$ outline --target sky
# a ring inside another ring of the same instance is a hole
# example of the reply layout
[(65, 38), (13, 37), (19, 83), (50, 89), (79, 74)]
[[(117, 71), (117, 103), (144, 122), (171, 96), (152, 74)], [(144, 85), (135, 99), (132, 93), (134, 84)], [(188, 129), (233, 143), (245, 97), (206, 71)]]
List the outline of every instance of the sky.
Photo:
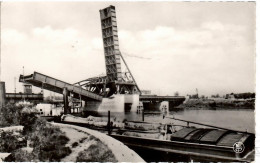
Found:
[[(139, 87), (144, 90), (151, 90), (153, 94), (164, 95), (172, 95), (178, 91), (180, 95), (195, 94), (196, 87), (200, 95), (205, 95), (249, 92), (255, 92), (255, 51), (256, 47), (255, 40), (255, 2), (3, 2), (1, 8), (1, 80), (6, 82), (6, 92), (14, 92), (15, 84), (18, 92), (22, 90), (22, 84), (18, 82), (19, 75), (23, 73), (22, 66), (26, 75), (31, 74), (35, 71), (72, 83), (91, 77), (105, 74), (105, 66), (99, 10), (111, 5), (116, 7), (120, 51), (124, 57)], [(36, 94), (40, 89), (33, 88)], [(16, 85), (13, 81), (16, 76)]]

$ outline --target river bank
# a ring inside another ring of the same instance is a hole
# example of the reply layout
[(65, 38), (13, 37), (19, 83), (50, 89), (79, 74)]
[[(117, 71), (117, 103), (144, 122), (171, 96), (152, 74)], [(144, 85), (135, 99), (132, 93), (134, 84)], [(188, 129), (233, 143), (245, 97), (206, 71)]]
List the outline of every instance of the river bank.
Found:
[(26, 108), (22, 106), (6, 105), (2, 110), (0, 117), (0, 160), (10, 162), (65, 162), (69, 161), (74, 162), (116, 162), (129, 161), (143, 162), (143, 159), (123, 144), (112, 138), (102, 133), (79, 127), (75, 127), (68, 125), (57, 124), (48, 122), (43, 118), (36, 114), (32, 108)]
[(176, 107), (176, 108), (181, 109), (253, 109), (254, 111), (255, 107), (255, 99), (229, 99), (219, 98), (216, 98), (212, 99), (189, 99), (182, 104)]

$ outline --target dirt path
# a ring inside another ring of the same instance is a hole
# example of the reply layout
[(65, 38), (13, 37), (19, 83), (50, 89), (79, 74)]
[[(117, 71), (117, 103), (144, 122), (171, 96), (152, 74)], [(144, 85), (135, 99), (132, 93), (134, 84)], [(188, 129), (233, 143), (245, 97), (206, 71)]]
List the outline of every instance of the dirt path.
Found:
[(88, 148), (94, 141), (95, 140), (87, 139), (91, 136), (93, 136), (98, 139), (103, 143), (111, 150), (115, 157), (118, 162), (144, 162), (144, 160), (137, 154), (122, 143), (115, 139), (111, 137), (97, 131), (91, 130), (86, 128), (70, 125), (65, 124), (53, 123), (53, 125), (60, 127), (62, 131), (64, 131), (70, 140), (68, 144), (66, 145), (71, 146), (75, 142), (80, 142), (81, 139), (82, 143), (79, 143), (76, 147), (72, 148), (72, 153), (68, 156), (62, 159), (61, 161), (70, 161), (75, 162), (78, 154), (81, 151)]
[(71, 154), (62, 159), (61, 162), (75, 162), (77, 157), (79, 153), (80, 152), (89, 147), (93, 142), (94, 141), (85, 141), (89, 139), (89, 135), (83, 132), (79, 132), (78, 130), (68, 127), (62, 127), (60, 128), (64, 133), (65, 131), (66, 135), (70, 140), (66, 146), (70, 147), (72, 151)]

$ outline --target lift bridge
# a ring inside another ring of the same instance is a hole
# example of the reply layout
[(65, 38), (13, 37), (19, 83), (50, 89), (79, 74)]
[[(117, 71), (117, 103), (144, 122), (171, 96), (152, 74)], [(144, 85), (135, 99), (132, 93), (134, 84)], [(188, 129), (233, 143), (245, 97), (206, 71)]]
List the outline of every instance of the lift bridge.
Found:
[(67, 96), (73, 93), (73, 98), (80, 99), (86, 101), (101, 101), (105, 98), (112, 96), (113, 94), (136, 95), (140, 95), (140, 100), (147, 101), (165, 101), (184, 101), (185, 97), (179, 97), (169, 96), (165, 97), (155, 96), (142, 96), (139, 88), (130, 70), (119, 49), (119, 45), (117, 24), (115, 7), (112, 5), (104, 9), (100, 10), (101, 27), (102, 31), (103, 44), (105, 60), (106, 70), (106, 76), (102, 76), (94, 77), (71, 84), (65, 82), (49, 76), (36, 72), (30, 75), (25, 76), (20, 74), (19, 82), (28, 83), (40, 88), (59, 93), (64, 95), (64, 103), (66, 109), (66, 101), (68, 101)]

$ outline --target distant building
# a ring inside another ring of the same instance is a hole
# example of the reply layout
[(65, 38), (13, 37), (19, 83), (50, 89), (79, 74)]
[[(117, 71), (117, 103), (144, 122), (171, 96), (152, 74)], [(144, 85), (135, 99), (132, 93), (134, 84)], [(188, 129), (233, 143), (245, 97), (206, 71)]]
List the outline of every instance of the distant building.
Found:
[(142, 95), (151, 95), (151, 90), (141, 90)]
[(197, 94), (192, 94), (194, 95), (190, 95), (188, 96), (192, 99), (198, 99), (199, 97), (199, 95)]
[(6, 98), (7, 102), (15, 103), (21, 101), (27, 101), (37, 103), (43, 102), (44, 98), (43, 94), (41, 93), (37, 94), (33, 94), (32, 91), (32, 85), (28, 84), (24, 84), (24, 93), (18, 92), (20, 93), (6, 93)]
[(30, 84), (24, 84), (24, 94), (32, 94), (32, 85)]
[(36, 109), (41, 116), (58, 116), (62, 114), (63, 114), (64, 110), (64, 108), (62, 107), (57, 107), (53, 104), (45, 104), (41, 103), (36, 105)]

